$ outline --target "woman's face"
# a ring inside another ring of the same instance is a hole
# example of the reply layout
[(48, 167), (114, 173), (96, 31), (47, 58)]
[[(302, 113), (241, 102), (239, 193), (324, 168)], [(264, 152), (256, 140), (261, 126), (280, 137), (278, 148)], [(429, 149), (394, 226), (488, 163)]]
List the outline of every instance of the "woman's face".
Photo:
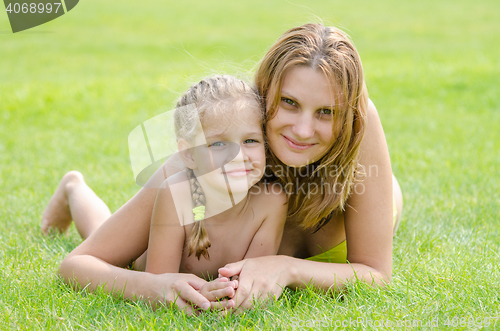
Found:
[[(276, 156), (288, 166), (299, 167), (312, 163), (324, 156), (332, 144), (333, 135), (332, 130), (332, 125), (335, 101), (334, 87), (320, 70), (304, 66), (294, 66), (285, 73), (281, 91), (277, 91), (281, 97), (278, 110), (274, 117), (267, 122), (266, 129), (269, 145)], [(271, 101), (267, 99), (267, 108)]]

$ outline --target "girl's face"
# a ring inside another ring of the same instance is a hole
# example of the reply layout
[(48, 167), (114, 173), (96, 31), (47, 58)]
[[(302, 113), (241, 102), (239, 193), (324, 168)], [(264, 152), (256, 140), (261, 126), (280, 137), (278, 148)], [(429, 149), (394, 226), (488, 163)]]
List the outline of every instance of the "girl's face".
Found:
[(228, 126), (219, 127), (215, 122), (204, 126), (204, 130), (195, 137), (194, 145), (200, 147), (193, 149), (192, 155), (197, 168), (197, 176), (202, 175), (205, 181), (214, 189), (226, 192), (228, 183), (233, 193), (245, 193), (262, 178), (265, 167), (265, 151), (261, 120), (256, 110), (251, 109), (247, 112), (256, 112), (256, 114), (247, 114), (241, 118), (235, 120)]
[[(299, 167), (315, 162), (327, 153), (332, 144), (333, 135), (332, 127), (335, 99), (335, 89), (320, 70), (304, 66), (294, 66), (285, 73), (281, 91), (277, 91), (281, 96), (279, 107), (274, 117), (267, 122), (266, 129), (269, 145), (276, 156), (288, 166)], [(268, 107), (271, 102), (268, 100)]]

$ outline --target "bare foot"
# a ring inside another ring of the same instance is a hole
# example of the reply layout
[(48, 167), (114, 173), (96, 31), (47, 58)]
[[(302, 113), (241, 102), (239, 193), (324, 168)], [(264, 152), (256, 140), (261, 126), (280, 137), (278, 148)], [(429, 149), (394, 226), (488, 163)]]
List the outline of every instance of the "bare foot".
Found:
[(42, 216), (42, 224), (41, 229), (44, 234), (48, 234), (53, 229), (61, 233), (66, 232), (72, 221), (72, 219), (67, 196), (69, 190), (73, 185), (84, 181), (83, 175), (77, 171), (70, 171), (64, 175), (58, 187), (49, 202)]

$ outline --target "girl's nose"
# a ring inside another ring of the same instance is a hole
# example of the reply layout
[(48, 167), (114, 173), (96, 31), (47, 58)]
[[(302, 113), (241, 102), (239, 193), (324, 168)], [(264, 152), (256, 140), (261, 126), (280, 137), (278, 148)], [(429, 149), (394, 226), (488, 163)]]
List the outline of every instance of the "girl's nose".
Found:
[(235, 161), (242, 162), (248, 161), (248, 157), (244, 151), (243, 148), (244, 147), (240, 145), (239, 147), (239, 151), (236, 157), (235, 156)]

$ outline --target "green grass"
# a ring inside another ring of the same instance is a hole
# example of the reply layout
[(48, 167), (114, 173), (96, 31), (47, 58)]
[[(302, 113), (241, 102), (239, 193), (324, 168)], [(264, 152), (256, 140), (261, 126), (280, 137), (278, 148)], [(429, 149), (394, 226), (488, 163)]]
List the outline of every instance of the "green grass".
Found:
[[(0, 280), (0, 329), (110, 329), (219, 328), (292, 329), (296, 326), (322, 326), (362, 318), (374, 320), (438, 322), (441, 330), (447, 318), (476, 318), (476, 323), (500, 315), (499, 267), (500, 237), (499, 177), (500, 125), (500, 26), (498, 22), (500, 2), (494, 0), (472, 1), (421, 1), (410, 3), (395, 1), (301, 1), (203, 2), (191, 0), (165, 3), (160, 1), (82, 1), (69, 14), (34, 29), (12, 35), (6, 14), (0, 13), (0, 244), (1, 275)], [(394, 170), (405, 195), (404, 217), (394, 244), (392, 283), (386, 288), (371, 288), (359, 283), (350, 284), (342, 297), (332, 298), (310, 291), (286, 292), (280, 300), (244, 315), (220, 317), (212, 312), (191, 318), (176, 310), (164, 309), (154, 312), (146, 306), (117, 299), (104, 294), (72, 291), (55, 276), (60, 260), (81, 241), (73, 227), (68, 236), (42, 237), (39, 230), (40, 215), (64, 172), (79, 169), (96, 192), (115, 210), (136, 192), (128, 155), (127, 135), (135, 126), (171, 106), (181, 92), (200, 77), (221, 72), (251, 77), (253, 67), (273, 41), (289, 27), (319, 19), (344, 29), (351, 35), (363, 59), (370, 96), (379, 110), (389, 146)]]

